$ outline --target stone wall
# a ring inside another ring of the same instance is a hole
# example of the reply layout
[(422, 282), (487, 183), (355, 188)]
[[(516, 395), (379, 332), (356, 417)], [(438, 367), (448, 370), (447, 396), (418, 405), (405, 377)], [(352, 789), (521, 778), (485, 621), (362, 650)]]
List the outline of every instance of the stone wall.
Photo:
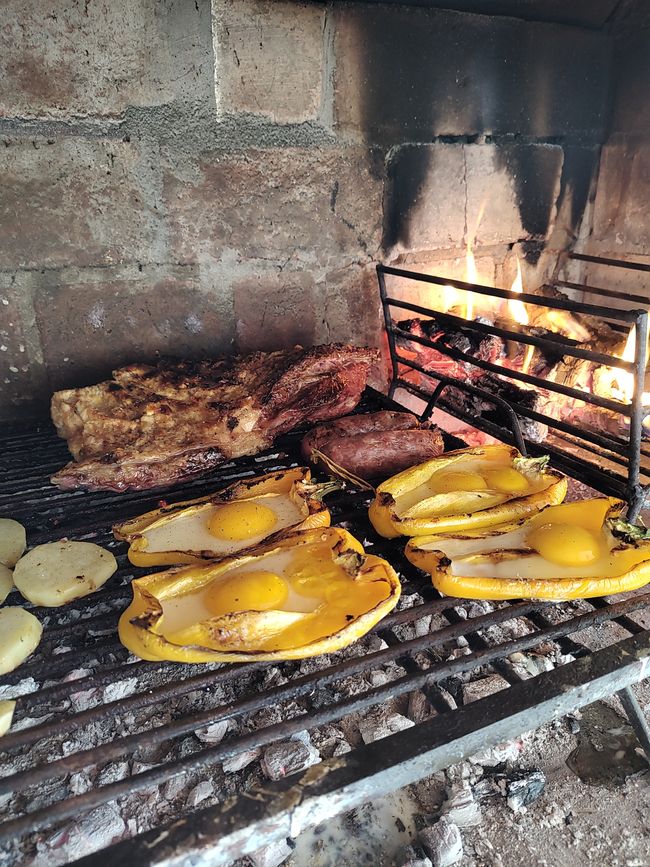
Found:
[(602, 33), (573, 27), (395, 5), (239, 0), (159, 0), (114, 0), (111, 4), (66, 0), (6, 0), (0, 11), (0, 408), (5, 416), (43, 413), (52, 389), (95, 382), (117, 364), (164, 354), (193, 355), (339, 340), (379, 344), (380, 322), (374, 266), (377, 261), (402, 262), (463, 276), (465, 246), (475, 244), (481, 278), (504, 286), (515, 248), (527, 256), (529, 285), (539, 281), (571, 238), (583, 212), (604, 131), (610, 42)]
[[(650, 7), (642, 0), (630, 0), (622, 8), (612, 27), (614, 52), (611, 121), (608, 137), (603, 148), (591, 215), (584, 228), (577, 249), (593, 255), (650, 263), (650, 221), (648, 217), (648, 202), (650, 198), (650, 104), (644, 95), (650, 84)], [(611, 288), (645, 296), (650, 302), (650, 281), (648, 273), (619, 269), (592, 264), (573, 265), (568, 276), (584, 281), (593, 286)], [(607, 303), (630, 308), (630, 303), (607, 299)], [(602, 302), (602, 298), (586, 296), (587, 300)]]

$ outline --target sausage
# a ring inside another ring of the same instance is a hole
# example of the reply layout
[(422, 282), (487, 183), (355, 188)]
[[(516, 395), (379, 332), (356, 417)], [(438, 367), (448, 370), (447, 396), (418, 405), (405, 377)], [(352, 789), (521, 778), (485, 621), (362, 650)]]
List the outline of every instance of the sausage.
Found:
[(440, 430), (417, 428), (404, 430), (375, 431), (346, 437), (332, 437), (319, 449), (335, 463), (362, 479), (385, 479), (396, 473), (441, 454), (445, 449)]
[(386, 411), (348, 416), (315, 427), (302, 440), (301, 449), (303, 457), (309, 461), (311, 457), (312, 449), (316, 448), (321, 449), (331, 439), (335, 437), (348, 437), (378, 431), (416, 429), (420, 427), (417, 417), (413, 414), (408, 412)]

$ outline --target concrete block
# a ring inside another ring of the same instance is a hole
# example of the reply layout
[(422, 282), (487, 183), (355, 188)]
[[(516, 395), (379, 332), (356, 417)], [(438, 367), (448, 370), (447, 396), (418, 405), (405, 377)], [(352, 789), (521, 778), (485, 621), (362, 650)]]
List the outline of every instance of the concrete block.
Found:
[(562, 147), (551, 145), (500, 145), (463, 145), (466, 163), (467, 209), (467, 230), (470, 241), (477, 245), (504, 244), (521, 240), (544, 239), (551, 233), (556, 212), (556, 204), (560, 191), (563, 162)]
[(0, 197), (0, 267), (53, 267), (69, 265), (109, 264), (147, 260), (156, 249), (159, 218), (154, 211), (149, 190), (155, 182), (155, 167), (145, 160), (136, 142), (71, 137), (56, 141), (49, 139), (6, 139), (0, 146), (0, 171), (3, 181)]
[(624, 139), (616, 139), (603, 148), (601, 158), (594, 212), (593, 230), (591, 242), (596, 242), (616, 255), (627, 253), (647, 253), (650, 243), (650, 226), (647, 219), (647, 204), (650, 193), (650, 142), (628, 141)]
[(173, 260), (188, 262), (229, 254), (242, 259), (261, 259), (283, 268), (289, 264), (309, 267), (346, 265), (361, 260), (368, 261), (375, 257), (379, 248), (382, 213), (382, 162), (378, 163), (376, 154), (363, 148), (295, 148), (250, 150), (244, 153), (210, 152), (198, 163), (196, 176), (190, 179), (181, 171), (168, 169), (164, 181), (164, 195), (170, 219), (170, 242)]
[(389, 162), (385, 209), (384, 246), (388, 248), (395, 246), (405, 250), (418, 250), (462, 246), (464, 242), (466, 185), (465, 180), (465, 153), (462, 145), (440, 143), (431, 145), (405, 145), (395, 150)]
[(307, 346), (315, 344), (316, 317), (313, 276), (305, 272), (279, 273), (272, 272), (238, 280), (233, 285), (234, 309), (236, 324), (236, 345), (239, 352), (288, 348), (296, 344)]
[(394, 252), (432, 250), (453, 247), (504, 244), (547, 237), (552, 230), (562, 175), (563, 153), (559, 146), (531, 144), (527, 145), (459, 144), (436, 143), (429, 145), (408, 145), (395, 150), (389, 164), (385, 211), (384, 245)]
[(4, 274), (0, 276), (0, 418), (8, 419), (31, 415), (39, 398), (44, 403), (47, 395), (42, 379), (42, 369), (33, 357), (29, 324), (25, 319), (19, 299), (20, 290), (16, 286), (12, 275)]
[(6, 0), (3, 4), (3, 25), (0, 29), (0, 74), (3, 84), (0, 100), (0, 117), (73, 118), (81, 116), (109, 117), (122, 114), (128, 106), (155, 106), (183, 98), (210, 98), (212, 76), (212, 55), (210, 41), (209, 0), (188, 3), (183, 0), (112, 0), (108, 3), (50, 0), (46, 8), (37, 0)]
[(233, 314), (229, 297), (221, 290), (216, 293), (208, 277), (202, 279), (193, 268), (160, 269), (146, 267), (142, 273), (133, 268), (134, 273), (117, 275), (103, 270), (81, 275), (78, 282), (62, 283), (50, 274), (44, 275), (41, 285), (34, 290), (36, 318), (41, 337), (44, 360), (49, 369), (52, 388), (72, 387), (99, 381), (121, 364), (138, 361), (150, 361), (161, 355), (185, 357), (207, 356), (230, 350)]
[(295, 123), (317, 118), (320, 110), (323, 68), (323, 34), (325, 9), (323, 5), (267, 0), (213, 0), (213, 18), (216, 102), (219, 113), (244, 112), (265, 116), (279, 123)]
[(371, 15), (366, 4), (335, 4), (332, 21), (335, 60), (334, 83), (334, 121), (339, 129), (362, 136), (365, 142), (384, 144), (428, 140), (435, 136), (517, 132), (527, 135), (548, 136), (571, 133), (602, 133), (605, 121), (610, 52), (606, 34), (554, 24), (395, 5), (373, 6)]

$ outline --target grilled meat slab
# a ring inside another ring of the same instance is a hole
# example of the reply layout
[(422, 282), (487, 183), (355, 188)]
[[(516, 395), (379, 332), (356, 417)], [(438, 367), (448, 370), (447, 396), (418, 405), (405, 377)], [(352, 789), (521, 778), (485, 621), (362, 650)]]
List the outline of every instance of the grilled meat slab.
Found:
[(107, 489), (115, 491), (140, 490), (169, 485), (204, 473), (224, 461), (271, 447), (274, 438), (308, 421), (321, 421), (347, 414), (356, 406), (365, 387), (370, 365), (379, 358), (376, 350), (337, 344), (198, 361), (166, 360), (154, 365), (130, 365), (114, 371), (112, 380), (84, 388), (55, 392), (50, 411), (59, 435), (66, 439), (74, 460), (53, 476), (51, 482), (63, 488)]

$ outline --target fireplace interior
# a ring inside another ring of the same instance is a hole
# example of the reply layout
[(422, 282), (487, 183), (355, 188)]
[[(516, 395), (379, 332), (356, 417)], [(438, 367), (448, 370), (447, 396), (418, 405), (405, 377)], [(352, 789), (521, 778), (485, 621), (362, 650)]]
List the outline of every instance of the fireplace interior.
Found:
[[(366, 518), (369, 492), (347, 487), (327, 500), (334, 518), (398, 568), (404, 586), (400, 604), (374, 631), (344, 651), (296, 663), (194, 666), (136, 660), (117, 640), (116, 623), (142, 570), (130, 566), (110, 526), (158, 505), (203, 495), (233, 481), (299, 464), (299, 434), (287, 435), (260, 456), (233, 460), (208, 477), (155, 493), (60, 492), (48, 482), (67, 454), (46, 416), (52, 391), (96, 383), (122, 364), (344, 342), (382, 350), (361, 410), (408, 405), (441, 421), (448, 449), (497, 438), (551, 458), (570, 474), (575, 496), (585, 487), (625, 498), (634, 517), (643, 507), (650, 466), (645, 420), (649, 252), (650, 108), (643, 89), (650, 75), (650, 10), (639, 0), (461, 0), (379, 3), (234, 0), (79, 2), (6, 2), (0, 12), (0, 127), (3, 185), (0, 194), (0, 514), (24, 522), (31, 545), (62, 537), (97, 542), (117, 554), (117, 579), (94, 595), (44, 614), (44, 641), (26, 664), (1, 678), (0, 700), (17, 699), (13, 728), (3, 738), (0, 759), (0, 864), (104, 864), (110, 856), (124, 865), (269, 864), (269, 849), (330, 817), (618, 690), (646, 751), (650, 737), (629, 687), (648, 675), (648, 592), (564, 603), (481, 602), (442, 597), (403, 556), (402, 546), (376, 535)], [(466, 686), (491, 679), (503, 690), (474, 699)], [(530, 674), (528, 653), (545, 663)]]

